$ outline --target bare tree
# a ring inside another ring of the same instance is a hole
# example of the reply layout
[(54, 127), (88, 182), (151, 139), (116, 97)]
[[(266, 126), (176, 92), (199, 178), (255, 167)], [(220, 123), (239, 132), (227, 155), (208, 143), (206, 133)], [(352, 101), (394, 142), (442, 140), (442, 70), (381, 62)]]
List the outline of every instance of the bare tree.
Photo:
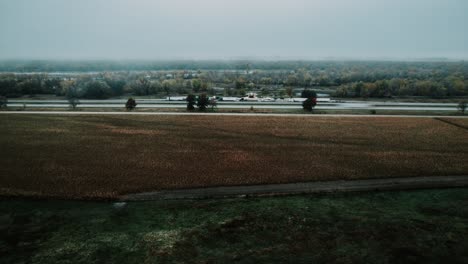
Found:
[(78, 95), (78, 91), (76, 87), (76, 86), (73, 85), (68, 88), (66, 96), (70, 106), (74, 111), (76, 108), (76, 107), (79, 103)]
[(68, 98), (68, 100), (70, 107), (72, 107), (73, 110), (75, 110), (77, 105), (79, 104), (79, 102), (78, 98), (73, 97), (69, 97), (71, 98)]
[(216, 108), (217, 110), (217, 102), (216, 98), (210, 98), (209, 103), (208, 103), (211, 108), (211, 111), (214, 112), (215, 110)]

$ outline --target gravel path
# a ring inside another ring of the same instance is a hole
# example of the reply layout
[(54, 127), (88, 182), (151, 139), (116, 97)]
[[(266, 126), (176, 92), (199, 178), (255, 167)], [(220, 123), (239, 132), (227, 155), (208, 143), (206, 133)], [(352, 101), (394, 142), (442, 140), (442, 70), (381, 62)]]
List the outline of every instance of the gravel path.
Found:
[(316, 193), (339, 192), (374, 191), (389, 190), (397, 190), (418, 189), (439, 188), (468, 187), (468, 176), (432, 176), (430, 177), (417, 177), (361, 180), (311, 182), (284, 184), (275, 184), (244, 186), (215, 187), (205, 188), (170, 190), (132, 194), (122, 196), (119, 200), (126, 201), (164, 200), (177, 199), (193, 199), (216, 198), (222, 198), (252, 196), (264, 196), (293, 194)]

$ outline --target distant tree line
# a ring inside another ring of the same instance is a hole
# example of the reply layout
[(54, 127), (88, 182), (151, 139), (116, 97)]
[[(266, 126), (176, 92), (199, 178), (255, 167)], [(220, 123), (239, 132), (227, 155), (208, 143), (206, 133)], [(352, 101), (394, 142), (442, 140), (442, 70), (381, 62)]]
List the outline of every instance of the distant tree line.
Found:
[(464, 96), (468, 95), (468, 86), (464, 79), (456, 76), (450, 76), (440, 80), (430, 79), (426, 80), (408, 79), (402, 79), (396, 78), (389, 80), (380, 80), (373, 82), (356, 82), (343, 85), (337, 88), (333, 96), (342, 97), (355, 97), (366, 98), (370, 97), (379, 98), (399, 96), (423, 96), (435, 98), (439, 98), (455, 96)]
[[(403, 96), (424, 96), (437, 98), (468, 95), (468, 63), (464, 62), (299, 62), (291, 61), (269, 62), (250, 62), (246, 61), (224, 62), (209, 61), (141, 62), (118, 63), (112, 62), (39, 62), (0, 62), (0, 71), (13, 71), (17, 73), (0, 73), (0, 96), (13, 97), (42, 94), (53, 94), (60, 96), (93, 99), (101, 99), (124, 95), (137, 96), (168, 96), (196, 94), (235, 96), (243, 96), (250, 91), (255, 91), (261, 96), (288, 97), (298, 96), (295, 92), (310, 88), (316, 91), (326, 91), (337, 97), (354, 97), (367, 98)], [(30, 73), (38, 71), (60, 71), (47, 73)]]

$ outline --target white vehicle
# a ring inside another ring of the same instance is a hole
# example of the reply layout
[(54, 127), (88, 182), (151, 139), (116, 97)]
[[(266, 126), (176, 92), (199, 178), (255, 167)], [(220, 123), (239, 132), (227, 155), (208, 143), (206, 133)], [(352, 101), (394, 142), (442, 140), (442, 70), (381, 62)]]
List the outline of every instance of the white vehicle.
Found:
[(292, 98), (292, 102), (303, 102), (308, 98)]
[(241, 98), (235, 97), (223, 97), (222, 96), (221, 101), (229, 101), (236, 102), (241, 100)]
[[(316, 98), (316, 102), (331, 102), (330, 98), (326, 98), (318, 97)], [(290, 102), (303, 102), (308, 98), (292, 98), (291, 97)]]
[(242, 98), (241, 100), (244, 101), (259, 101), (259, 98), (258, 98), (256, 93), (248, 93), (248, 95), (247, 96)]
[(272, 102), (276, 100), (270, 97), (263, 97), (265, 98), (260, 98), (260, 101), (263, 102)]
[(329, 98), (318, 97), (317, 100), (317, 102), (331, 102), (331, 99)]
[(181, 96), (175, 96), (173, 97), (166, 97), (166, 100), (169, 101), (185, 101), (187, 97)]

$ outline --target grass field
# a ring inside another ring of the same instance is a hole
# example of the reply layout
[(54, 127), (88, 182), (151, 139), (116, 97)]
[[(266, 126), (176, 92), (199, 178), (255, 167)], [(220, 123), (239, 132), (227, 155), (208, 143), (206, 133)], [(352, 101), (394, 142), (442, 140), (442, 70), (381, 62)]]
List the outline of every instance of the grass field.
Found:
[(180, 116), (77, 116), (1, 115), (0, 120), (0, 195), (15, 196), (77, 198), (114, 198), (122, 194), (163, 189), (210, 186), (292, 182), (303, 181), (411, 176), (454, 175), (468, 174), (468, 119), (452, 119), (448, 122), (427, 118), (346, 117), (342, 118), (318, 117)]
[(165, 201), (130, 203), (122, 209), (115, 209), (111, 203), (51, 201), (0, 201), (0, 263), (260, 263), (468, 263), (468, 189), (451, 189), (404, 192), (389, 192), (340, 195), (283, 197), (224, 200), (180, 201)]

